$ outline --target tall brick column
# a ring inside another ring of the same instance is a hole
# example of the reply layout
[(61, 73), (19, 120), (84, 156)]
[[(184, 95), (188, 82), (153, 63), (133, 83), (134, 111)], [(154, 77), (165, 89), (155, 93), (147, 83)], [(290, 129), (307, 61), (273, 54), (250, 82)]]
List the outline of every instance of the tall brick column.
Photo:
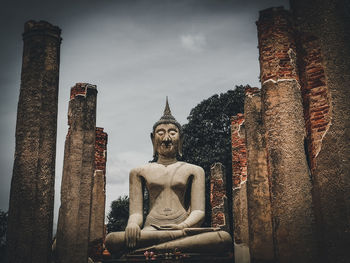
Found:
[(86, 263), (88, 255), (88, 247), (90, 227), (90, 220), (93, 178), (95, 167), (96, 108), (96, 103), (97, 91), (96, 86), (85, 83), (78, 83), (71, 89), (71, 93), (68, 112), (68, 121), (69, 129), (66, 137), (64, 159), (63, 173), (61, 189), (61, 204), (59, 212), (57, 235), (57, 254), (59, 263)]
[(305, 75), (305, 86), (306, 118), (308, 125), (308, 130), (310, 159), (314, 190), (313, 194), (317, 227), (320, 234), (322, 258), (322, 262), (348, 262), (350, 257), (349, 245), (350, 241), (350, 98), (350, 3), (346, 0), (331, 0), (327, 1), (317, 0), (302, 1), (298, 0), (291, 0), (291, 6), (297, 27), (302, 36), (307, 36), (307, 41), (302, 41), (301, 45), (304, 51)]
[(231, 117), (231, 131), (232, 153), (232, 194), (233, 202), (234, 244), (235, 262), (247, 263), (250, 262), (249, 247), (249, 240), (247, 196), (247, 166), (246, 141), (244, 123), (244, 114), (238, 114), (235, 116)]
[(245, 103), (244, 107), (245, 117), (246, 142), (247, 146), (247, 195), (248, 207), (249, 229), (249, 243), (251, 259), (251, 263), (260, 263), (275, 262), (274, 257), (274, 251), (272, 229), (272, 221), (271, 208), (270, 191), (267, 164), (267, 152), (265, 138), (265, 133), (262, 121), (261, 108), (261, 96), (260, 89), (248, 87), (245, 91)]
[(317, 240), (315, 236), (314, 216), (312, 207), (311, 184), (309, 170), (304, 149), (305, 126), (298, 74), (296, 66), (296, 47), (294, 39), (294, 32), (289, 13), (281, 8), (272, 8), (260, 12), (260, 17), (257, 23), (259, 44), (261, 77), (262, 86), (263, 120), (265, 126), (268, 161), (268, 170), (271, 181), (271, 198), (273, 233), (276, 261), (281, 262), (317, 262)]
[(89, 249), (89, 257), (96, 261), (102, 261), (103, 244), (105, 233), (104, 229), (105, 215), (105, 208), (106, 194), (105, 190), (106, 180), (105, 174), (106, 172), (107, 150), (107, 141), (108, 135), (105, 133), (103, 128), (97, 127), (96, 129), (95, 152), (95, 170), (93, 178), (92, 199), (91, 209), (90, 224)]
[(214, 227), (219, 227), (223, 230), (229, 232), (229, 215), (227, 198), (226, 191), (226, 183), (225, 170), (224, 166), (220, 163), (215, 163), (211, 166), (210, 187), (210, 201), (212, 209), (211, 226)]
[(37, 22), (28, 20), (25, 24), (23, 36), (24, 43), (20, 92), (17, 113), (15, 158), (11, 186), (7, 237), (9, 262), (13, 263), (30, 262), (50, 262), (52, 235), (54, 195), (57, 113), (59, 70), (60, 47), (61, 39), (60, 34), (62, 30), (44, 21)]

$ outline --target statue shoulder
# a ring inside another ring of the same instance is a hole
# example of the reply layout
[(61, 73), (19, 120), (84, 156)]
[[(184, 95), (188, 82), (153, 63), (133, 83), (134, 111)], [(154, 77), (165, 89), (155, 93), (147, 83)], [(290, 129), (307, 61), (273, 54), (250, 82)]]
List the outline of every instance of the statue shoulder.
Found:
[(151, 168), (154, 163), (148, 163), (137, 167), (130, 170), (130, 176), (137, 175), (143, 175), (146, 171), (147, 173), (147, 170)]
[(203, 168), (197, 165), (192, 164), (184, 162), (186, 166), (186, 168), (191, 170), (194, 173), (199, 175), (203, 175), (204, 177), (204, 173), (205, 173)]

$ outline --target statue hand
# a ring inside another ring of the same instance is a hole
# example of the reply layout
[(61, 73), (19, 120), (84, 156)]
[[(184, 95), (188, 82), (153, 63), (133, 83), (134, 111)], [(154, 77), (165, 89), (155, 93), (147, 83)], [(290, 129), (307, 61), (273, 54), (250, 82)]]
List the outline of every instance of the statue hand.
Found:
[(128, 224), (125, 230), (126, 243), (127, 247), (132, 248), (133, 248), (136, 246), (137, 242), (140, 237), (141, 233), (141, 230), (139, 226), (135, 223), (132, 223)]
[(166, 225), (157, 226), (159, 227), (156, 229), (161, 230), (181, 230), (185, 228), (185, 225), (183, 224), (168, 224)]

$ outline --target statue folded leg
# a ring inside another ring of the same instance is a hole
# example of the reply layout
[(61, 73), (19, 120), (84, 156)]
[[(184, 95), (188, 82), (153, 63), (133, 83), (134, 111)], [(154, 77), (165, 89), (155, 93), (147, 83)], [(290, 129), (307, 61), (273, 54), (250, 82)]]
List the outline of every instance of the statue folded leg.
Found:
[[(156, 231), (148, 231), (142, 230), (140, 238), (137, 243), (135, 250), (131, 253), (141, 253), (148, 250), (159, 252), (173, 251), (173, 250), (177, 249), (182, 252), (203, 253), (217, 253), (231, 251), (232, 242), (230, 234), (224, 231), (215, 231), (193, 234), (197, 231), (191, 231), (191, 229), (184, 229), (182, 230)], [(108, 235), (106, 239), (106, 248), (113, 254), (119, 254), (128, 251), (125, 242), (125, 232), (116, 232)]]

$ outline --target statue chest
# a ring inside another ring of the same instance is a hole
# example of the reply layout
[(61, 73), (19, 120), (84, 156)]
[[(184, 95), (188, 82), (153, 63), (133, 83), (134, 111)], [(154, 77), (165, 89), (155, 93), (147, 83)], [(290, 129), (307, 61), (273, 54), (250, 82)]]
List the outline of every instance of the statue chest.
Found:
[(144, 177), (146, 185), (150, 195), (157, 196), (162, 194), (170, 194), (170, 195), (174, 193), (178, 195), (183, 195), (185, 192), (189, 182), (190, 174), (178, 167), (174, 169), (168, 169), (165, 167), (162, 169), (154, 170), (150, 170)]

